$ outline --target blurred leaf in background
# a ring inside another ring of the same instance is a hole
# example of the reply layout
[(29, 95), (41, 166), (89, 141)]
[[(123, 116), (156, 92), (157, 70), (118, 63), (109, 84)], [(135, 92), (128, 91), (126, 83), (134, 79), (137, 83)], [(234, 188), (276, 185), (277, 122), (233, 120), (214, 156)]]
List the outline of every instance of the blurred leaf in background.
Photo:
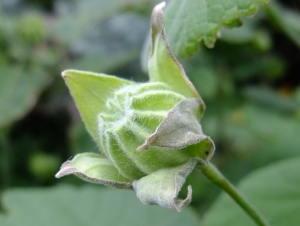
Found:
[(37, 100), (37, 96), (45, 86), (49, 80), (45, 74), (36, 72), (30, 74), (26, 71), (22, 70), (22, 68), (6, 66), (2, 66), (0, 69), (1, 78), (0, 89), (0, 106), (1, 110), (0, 114), (0, 127), (8, 127), (11, 123), (20, 118), (34, 106)]
[[(149, 6), (150, 1), (102, 1), (90, 0), (85, 2), (77, 1), (55, 1), (49, 2), (43, 1), (17, 0), (12, 2), (8, 1), (1, 2), (0, 39), (0, 70), (1, 74), (0, 119), (1, 140), (0, 145), (1, 173), (0, 188), (16, 185), (54, 183), (54, 178), (50, 177), (46, 180), (41, 180), (41, 176), (37, 169), (40, 167), (41, 174), (48, 175), (47, 170), (57, 167), (55, 161), (62, 161), (77, 152), (85, 151), (86, 146), (81, 144), (81, 140), (86, 140), (90, 147), (95, 149), (94, 143), (87, 138), (80, 139), (78, 136), (88, 137), (83, 127), (63, 81), (60, 76), (61, 71), (69, 67), (81, 69), (111, 71), (116, 71), (127, 66), (127, 73), (121, 73), (130, 77), (137, 77), (140, 71), (132, 62), (137, 61), (142, 43), (148, 31), (148, 19), (140, 13), (145, 5)], [(52, 166), (43, 163), (47, 158)], [(51, 155), (54, 155), (55, 160), (51, 160)]]
[[(100, 219), (108, 225), (118, 225), (120, 219), (131, 225), (146, 225), (150, 222), (157, 225), (168, 225), (199, 224), (190, 209), (180, 215), (153, 207), (146, 207), (136, 203), (132, 192), (109, 191), (100, 187), (74, 187), (82, 184), (73, 178), (55, 181), (53, 173), (60, 163), (79, 152), (98, 151), (98, 148), (86, 131), (60, 74), (62, 70), (70, 68), (115, 74), (137, 81), (146, 81), (147, 77), (140, 68), (140, 51), (149, 31), (149, 19), (152, 8), (158, 0), (92, 0), (80, 1), (54, 0), (50, 1), (24, 0), (1, 0), (0, 8), (0, 192), (4, 191), (0, 204), (1, 213), (0, 222), (6, 225), (24, 225), (23, 220), (33, 225), (61, 224), (67, 225), (76, 223), (92, 225)], [(293, 183), (284, 179), (298, 180), (295, 166), (299, 155), (300, 107), (300, 79), (299, 75), (300, 53), (300, 4), (298, 0), (272, 0), (266, 5), (260, 6), (261, 0), (223, 1), (220, 6), (213, 1), (204, 7), (204, 1), (187, 1), (169, 0), (166, 9), (166, 28), (171, 46), (206, 103), (206, 111), (202, 121), (204, 131), (215, 141), (217, 148), (213, 161), (235, 183), (241, 180), (240, 187), (250, 198), (260, 197), (254, 188), (261, 188), (266, 196), (257, 202), (260, 209), (263, 201), (271, 206), (280, 206), (280, 202), (297, 209), (297, 198)], [(223, 202), (229, 215), (219, 216), (231, 225), (240, 225), (237, 219), (228, 219), (237, 213), (234, 205), (225, 200), (224, 195), (209, 209), (220, 191), (205, 181), (199, 172), (194, 172), (186, 182), (194, 187), (192, 206), (199, 216), (207, 214), (211, 220)], [(273, 178), (269, 185), (274, 184), (274, 193), (265, 193), (267, 178)], [(265, 216), (275, 219), (279, 209), (273, 207)], [(41, 218), (27, 218), (27, 214), (35, 217), (34, 210), (44, 210)], [(147, 57), (147, 40), (141, 58), (144, 68)], [(293, 195), (295, 203), (282, 199), (285, 194)], [(107, 199), (114, 197), (118, 206), (107, 204)], [(72, 185), (47, 188), (58, 183), (67, 183)], [(109, 213), (112, 209), (118, 211), (116, 219)], [(291, 220), (297, 220), (294, 213), (288, 225), (298, 225)], [(273, 196), (280, 197), (275, 204), (270, 200)], [(275, 173), (290, 171), (281, 177)], [(76, 208), (79, 202), (84, 208)], [(42, 223), (38, 220), (50, 219)], [(233, 7), (239, 1), (239, 7)], [(246, 17), (255, 13), (251, 18)], [(261, 168), (270, 164), (266, 169)], [(26, 188), (14, 189), (21, 186)]]
[[(257, 207), (265, 216), (271, 225), (281, 226), (290, 225), (296, 225), (300, 222), (300, 217), (298, 213), (300, 206), (299, 197), (300, 193), (299, 188), (300, 178), (298, 172), (298, 167), (300, 163), (300, 157), (281, 161), (275, 164), (272, 164), (260, 170), (253, 172), (242, 180), (238, 187)], [(221, 196), (213, 206), (210, 212), (205, 216), (203, 224), (212, 226), (223, 225), (246, 225), (256, 226), (251, 220), (226, 194), (222, 194)]]
[[(16, 226), (27, 225), (41, 225), (45, 226), (56, 225), (70, 225), (74, 226), (91, 225), (121, 225), (144, 226), (158, 225), (163, 226), (178, 226), (185, 225), (194, 226), (198, 225), (199, 221), (191, 209), (187, 208), (181, 213), (177, 213), (171, 210), (163, 209), (156, 206), (149, 206), (141, 205), (133, 192), (112, 189), (101, 189), (97, 186), (84, 186), (79, 188), (68, 186), (59, 186), (54, 188), (42, 189), (33, 189), (29, 190), (21, 189), (15, 189), (5, 193), (3, 197), (4, 207), (7, 211), (6, 215), (0, 214), (0, 221), (1, 225), (6, 226), (12, 225)], [(40, 214), (35, 214), (38, 209)]]

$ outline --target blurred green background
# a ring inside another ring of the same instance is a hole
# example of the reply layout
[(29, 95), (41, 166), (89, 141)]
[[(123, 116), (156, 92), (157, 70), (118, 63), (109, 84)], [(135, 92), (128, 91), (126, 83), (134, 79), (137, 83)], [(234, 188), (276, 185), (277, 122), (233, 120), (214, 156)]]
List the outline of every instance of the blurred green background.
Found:
[[(150, 16), (153, 6), (159, 1), (149, 0), (114, 0), (110, 1), (90, 0), (2, 0), (0, 7), (0, 193), (6, 192), (18, 188), (42, 188), (46, 190), (56, 185), (67, 184), (74, 187), (88, 186), (83, 189), (105, 189), (100, 186), (90, 186), (72, 176), (58, 180), (53, 177), (63, 162), (78, 152), (99, 151), (85, 130), (75, 106), (61, 76), (61, 71), (71, 68), (112, 74), (137, 81), (147, 81), (147, 74), (141, 70), (142, 48), (149, 31)], [(179, 59), (204, 100), (207, 108), (201, 122), (205, 133), (215, 141), (217, 149), (213, 161), (228, 178), (235, 183), (253, 170), (273, 162), (300, 155), (300, 150), (300, 2), (296, 0), (274, 1), (260, 8), (259, 12), (252, 18), (242, 18), (244, 23), (242, 27), (230, 29), (222, 28), (220, 37), (212, 50), (201, 44), (201, 50), (187, 59)], [(188, 179), (188, 183), (193, 185), (193, 197), (192, 208), (202, 215), (219, 193), (219, 189), (207, 182), (199, 172), (194, 172)], [(0, 209), (5, 212), (10, 209), (0, 201)], [(117, 196), (118, 191), (113, 190)]]

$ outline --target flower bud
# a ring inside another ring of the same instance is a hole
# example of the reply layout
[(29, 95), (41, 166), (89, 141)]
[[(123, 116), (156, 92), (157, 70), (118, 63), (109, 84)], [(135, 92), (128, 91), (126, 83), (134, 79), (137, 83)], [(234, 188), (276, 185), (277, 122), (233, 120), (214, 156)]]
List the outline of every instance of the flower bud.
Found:
[[(184, 99), (184, 96), (169, 90), (164, 83), (154, 83), (136, 84), (124, 87), (114, 92), (113, 96), (106, 101), (107, 108), (105, 112), (101, 112), (98, 116), (98, 127), (100, 143), (100, 148), (111, 161), (115, 163), (121, 174), (133, 180), (138, 179), (145, 175), (147, 175), (156, 170), (166, 166), (172, 166), (184, 163), (186, 159), (180, 151), (175, 153), (173, 150), (162, 150), (154, 147), (147, 151), (142, 152), (138, 152), (137, 149), (156, 129), (163, 119), (165, 119), (169, 111), (179, 102)], [(152, 164), (146, 164), (150, 160)]]
[(183, 200), (177, 200), (177, 196), (186, 178), (197, 164), (207, 164), (214, 151), (214, 145), (211, 139), (203, 133), (199, 122), (205, 107), (200, 96), (185, 74), (183, 69), (173, 54), (167, 40), (164, 28), (164, 22), (162, 9), (164, 3), (156, 6), (153, 11), (151, 23), (152, 30), (151, 34), (152, 42), (148, 66), (150, 82), (141, 84), (107, 75), (71, 70), (64, 71), (63, 75), (89, 132), (96, 142), (105, 157), (92, 153), (85, 153), (77, 155), (71, 160), (64, 163), (56, 176), (57, 177), (73, 174), (86, 181), (114, 186), (120, 188), (133, 188), (136, 192), (139, 199), (146, 204), (155, 204), (179, 211), (191, 201), (192, 187), (188, 186), (188, 197)]

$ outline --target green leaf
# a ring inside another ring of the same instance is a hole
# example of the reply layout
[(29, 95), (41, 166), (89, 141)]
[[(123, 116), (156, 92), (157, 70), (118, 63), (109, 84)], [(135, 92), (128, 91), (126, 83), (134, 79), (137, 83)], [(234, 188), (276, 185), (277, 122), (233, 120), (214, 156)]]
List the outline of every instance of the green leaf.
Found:
[(133, 182), (133, 186), (138, 198), (145, 204), (151, 205), (155, 204), (163, 207), (172, 209), (177, 211), (181, 211), (183, 207), (191, 202), (192, 190), (191, 186), (188, 187), (188, 193), (187, 197), (183, 200), (177, 199), (177, 197), (181, 188), (184, 183), (186, 178), (191, 172), (199, 161), (199, 159), (194, 158), (189, 161), (185, 164), (177, 167), (161, 169), (144, 177), (139, 180)]
[[(83, 70), (90, 71), (94, 71), (109, 72), (121, 67), (138, 58), (138, 52), (130, 49), (125, 49), (124, 47), (124, 51), (120, 53), (117, 53), (113, 51), (108, 52), (102, 51), (98, 53), (89, 53), (85, 55), (81, 58), (76, 60), (69, 65), (70, 68)], [(101, 64), (98, 63), (101, 62)]]
[[(60, 39), (66, 42), (74, 42), (78, 40), (92, 29), (94, 25), (106, 19), (123, 8), (132, 5), (137, 4), (141, 4), (145, 3), (145, 0), (113, 0), (109, 1), (105, 0), (86, 0), (84, 1), (76, 0), (71, 3), (70, 2), (60, 1), (55, 4), (56, 17), (57, 19), (54, 25), (53, 30)], [(76, 23), (74, 19), (74, 18), (76, 18)]]
[(130, 81), (111, 76), (89, 72), (70, 70), (65, 70), (62, 74), (68, 86), (80, 113), (83, 120), (84, 121), (88, 131), (96, 142), (98, 140), (97, 123), (97, 115), (106, 108), (105, 104), (107, 99), (114, 90), (120, 88), (125, 85), (132, 84)]
[[(284, 160), (261, 169), (254, 172), (245, 178), (238, 186), (238, 188), (246, 197), (266, 218), (270, 223), (270, 225), (279, 226), (295, 226), (299, 225), (300, 219), (299, 211), (300, 207), (300, 188), (299, 190), (300, 178), (299, 173), (300, 157)], [(225, 194), (220, 197), (205, 216), (204, 221), (205, 225), (214, 226), (222, 225), (241, 226), (256, 226), (252, 221), (236, 203)]]
[[(144, 17), (140, 15), (132, 13), (122, 13), (110, 17), (100, 23), (98, 23), (85, 35), (72, 45), (71, 53), (81, 56), (83, 56), (71, 62), (70, 68), (83, 70), (104, 72), (106, 73), (126, 65), (135, 60), (139, 57), (143, 41), (149, 29), (149, 21)], [(71, 26), (77, 26), (75, 24)]]
[(41, 90), (46, 84), (48, 80), (46, 74), (41, 73), (25, 71), (18, 67), (14, 67), (0, 66), (0, 73), (1, 77), (0, 88), (0, 127), (7, 126), (14, 121), (20, 118), (33, 107), (36, 102), (38, 95)]
[(254, 39), (258, 24), (260, 21), (261, 17), (261, 13), (257, 13), (254, 17), (248, 18), (243, 18), (243, 25), (239, 27), (230, 28), (226, 27), (221, 27), (220, 32), (220, 39), (221, 39), (229, 43), (239, 44), (243, 44), (251, 42)]
[(194, 226), (199, 225), (198, 220), (193, 212), (187, 206), (182, 213), (178, 213), (155, 206), (148, 206), (142, 205), (136, 198), (133, 191), (104, 189), (94, 186), (86, 186), (78, 188), (67, 186), (58, 187), (43, 189), (16, 189), (7, 191), (3, 195), (3, 203), (7, 211), (6, 215), (0, 214), (0, 226), (23, 226), (27, 225), (40, 226), (51, 226), (55, 225), (72, 226), (97, 226), (101, 225), (114, 226), (124, 225), (139, 226), (150, 226), (154, 225), (169, 226), (180, 226), (185, 225)]
[(198, 98), (202, 103), (202, 112), (204, 108), (204, 104), (200, 96), (195, 88), (186, 75), (182, 67), (176, 59), (172, 52), (167, 39), (164, 28), (164, 16), (162, 10), (164, 3), (161, 3), (154, 8), (151, 19), (151, 35), (152, 45), (148, 65), (148, 69), (149, 73), (150, 81), (157, 82), (163, 82), (169, 86), (172, 90), (181, 94), (188, 98)]
[(244, 16), (252, 16), (258, 9), (258, 4), (265, 4), (268, 0), (227, 0), (229, 1), (219, 0), (210, 1), (202, 0), (191, 0), (187, 1), (177, 0), (172, 0), (169, 4), (166, 10), (166, 28), (171, 46), (176, 56), (181, 57), (189, 56), (199, 49), (199, 42), (203, 40), (203, 41), (207, 46), (212, 47), (217, 37), (221, 26), (233, 27), (241, 24), (239, 17)]
[[(299, 155), (299, 118), (297, 118), (296, 111), (290, 112), (279, 111), (266, 102), (258, 105), (252, 100), (251, 102), (244, 99), (238, 100), (231, 97), (215, 103), (211, 102), (202, 124), (204, 131), (212, 137), (217, 144), (222, 143), (226, 144), (226, 150), (223, 154), (216, 156), (222, 163), (222, 172), (229, 177), (231, 181), (235, 181), (239, 180), (249, 172), (257, 168), (273, 162), (289, 158), (295, 157)], [(266, 99), (262, 95), (260, 101)], [(280, 103), (280, 99), (276, 102)]]
[(117, 168), (107, 159), (103, 157), (98, 154), (92, 153), (84, 153), (82, 154), (78, 154), (71, 160), (66, 161), (61, 167), (59, 171), (56, 175), (56, 178), (60, 178), (64, 176), (73, 174), (82, 179), (89, 182), (99, 184), (110, 185), (119, 188), (132, 188), (132, 186), (128, 179), (124, 178), (119, 172)]
[(276, 113), (273, 109), (270, 110), (245, 103), (243, 106), (224, 116), (224, 129), (222, 132), (227, 139), (229, 138), (228, 144), (228, 148), (234, 151), (240, 156), (241, 160), (246, 162), (244, 164), (251, 162), (251, 166), (254, 167), (261, 166), (267, 162), (288, 158), (299, 154), (299, 142), (298, 137), (299, 125), (297, 121), (291, 117), (286, 117), (281, 114)]
[(296, 100), (289, 96), (284, 96), (269, 87), (257, 86), (253, 86), (251, 87), (246, 87), (244, 90), (244, 95), (248, 98), (254, 102), (259, 103), (261, 106), (268, 107), (275, 110), (281, 110), (282, 112), (291, 113), (295, 112), (300, 108), (300, 104)]

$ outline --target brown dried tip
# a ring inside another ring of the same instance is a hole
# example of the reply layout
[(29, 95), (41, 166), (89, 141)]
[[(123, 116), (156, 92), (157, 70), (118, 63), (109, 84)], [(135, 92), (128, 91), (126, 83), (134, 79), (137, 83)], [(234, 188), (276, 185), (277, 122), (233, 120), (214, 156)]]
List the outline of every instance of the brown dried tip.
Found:
[(67, 71), (66, 70), (62, 72), (61, 75), (64, 79), (67, 75)]
[(164, 15), (162, 10), (165, 6), (166, 5), (165, 2), (163, 2), (155, 6), (152, 13), (151, 20), (151, 22), (152, 36), (153, 40), (157, 33), (161, 32), (164, 28)]

